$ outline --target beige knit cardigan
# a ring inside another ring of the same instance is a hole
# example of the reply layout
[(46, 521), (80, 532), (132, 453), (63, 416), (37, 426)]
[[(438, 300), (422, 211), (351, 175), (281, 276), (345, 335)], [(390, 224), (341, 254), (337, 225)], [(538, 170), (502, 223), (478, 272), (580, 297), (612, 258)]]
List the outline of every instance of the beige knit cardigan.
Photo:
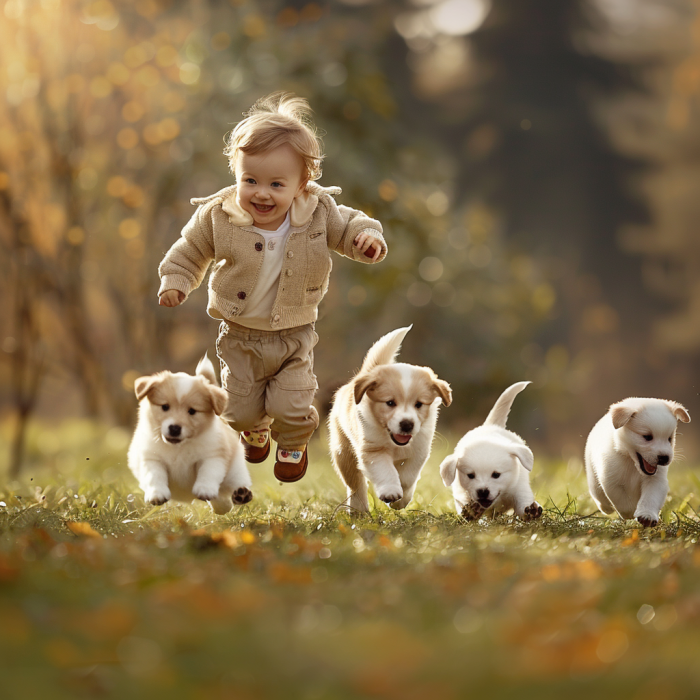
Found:
[[(159, 296), (168, 290), (179, 290), (187, 296), (202, 283), (210, 263), (214, 263), (209, 280), (207, 313), (213, 318), (234, 321), (243, 311), (259, 276), (266, 247), (264, 237), (252, 229), (253, 217), (237, 204), (235, 184), (205, 198), (190, 200), (199, 207), (183, 230), (180, 238), (170, 249), (159, 266), (161, 281)], [(377, 262), (382, 261), (388, 252), (380, 223), (361, 212), (336, 203), (333, 196), (342, 192), (338, 187), (324, 188), (311, 181), (302, 195), (294, 200), (290, 212), (291, 226), (277, 293), (270, 317), (271, 330), (279, 330), (311, 323), (317, 319), (319, 303), (327, 291), (332, 264), (330, 250), (360, 262), (368, 263), (372, 261), (353, 246), (354, 239), (363, 231), (368, 231), (382, 248)]]

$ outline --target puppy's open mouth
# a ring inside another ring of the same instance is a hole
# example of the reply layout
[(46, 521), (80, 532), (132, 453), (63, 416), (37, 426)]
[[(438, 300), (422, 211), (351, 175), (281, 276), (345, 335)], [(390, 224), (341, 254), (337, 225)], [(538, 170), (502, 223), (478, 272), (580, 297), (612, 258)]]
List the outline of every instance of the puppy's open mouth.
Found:
[(488, 509), (493, 503), (495, 499), (477, 499), (477, 501), (481, 507), (485, 508), (483, 509)]
[(657, 466), (653, 466), (646, 461), (639, 453), (635, 453), (637, 454), (639, 466), (643, 473), (648, 474), (646, 475), (652, 476), (657, 472)]
[(171, 444), (177, 444), (181, 442), (183, 438), (175, 437), (168, 436), (163, 438), (165, 441)]
[(399, 446), (404, 446), (408, 444), (412, 438), (412, 434), (390, 433), (391, 438), (393, 442)]

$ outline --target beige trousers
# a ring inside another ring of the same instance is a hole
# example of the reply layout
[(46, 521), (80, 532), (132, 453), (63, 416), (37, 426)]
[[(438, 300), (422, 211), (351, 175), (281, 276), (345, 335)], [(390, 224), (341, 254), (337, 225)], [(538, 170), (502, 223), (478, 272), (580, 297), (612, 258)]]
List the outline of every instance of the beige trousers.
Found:
[(312, 404), (318, 385), (313, 369), (313, 349), (319, 339), (312, 324), (279, 331), (254, 330), (229, 322), (222, 322), (216, 346), (221, 365), (222, 384), (228, 393), (228, 404), (223, 416), (236, 431), (271, 429), (271, 437), (284, 449), (298, 449), (306, 445), (319, 423), (318, 413)]

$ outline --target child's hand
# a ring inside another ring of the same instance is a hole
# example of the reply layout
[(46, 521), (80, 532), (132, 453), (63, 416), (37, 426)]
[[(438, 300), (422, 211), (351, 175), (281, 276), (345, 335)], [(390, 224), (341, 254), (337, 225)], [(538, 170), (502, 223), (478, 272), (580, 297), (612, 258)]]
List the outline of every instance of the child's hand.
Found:
[(373, 262), (377, 260), (381, 253), (381, 248), (376, 238), (366, 231), (364, 231), (355, 238), (353, 243), (356, 248)]
[(170, 307), (174, 307), (180, 304), (184, 301), (185, 297), (184, 293), (178, 290), (171, 289), (164, 292), (159, 298), (159, 305)]

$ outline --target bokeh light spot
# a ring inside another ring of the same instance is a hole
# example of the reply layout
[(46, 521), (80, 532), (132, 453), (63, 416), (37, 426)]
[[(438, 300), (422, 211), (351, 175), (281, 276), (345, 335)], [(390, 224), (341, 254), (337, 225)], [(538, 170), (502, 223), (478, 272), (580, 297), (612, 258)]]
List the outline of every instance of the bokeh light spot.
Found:
[(421, 277), (428, 282), (436, 282), (443, 274), (444, 270), (444, 266), (442, 262), (438, 257), (424, 257), (419, 264), (418, 271)]
[(381, 199), (388, 202), (394, 201), (398, 195), (398, 188), (395, 182), (389, 179), (385, 179), (378, 185), (378, 192)]
[(128, 150), (136, 147), (139, 141), (138, 135), (134, 129), (130, 128), (124, 128), (119, 131), (117, 135), (117, 144), (123, 149)]
[(407, 300), (413, 305), (417, 307), (424, 307), (430, 303), (432, 296), (432, 291), (430, 286), (423, 282), (415, 282), (408, 287), (407, 294)]

